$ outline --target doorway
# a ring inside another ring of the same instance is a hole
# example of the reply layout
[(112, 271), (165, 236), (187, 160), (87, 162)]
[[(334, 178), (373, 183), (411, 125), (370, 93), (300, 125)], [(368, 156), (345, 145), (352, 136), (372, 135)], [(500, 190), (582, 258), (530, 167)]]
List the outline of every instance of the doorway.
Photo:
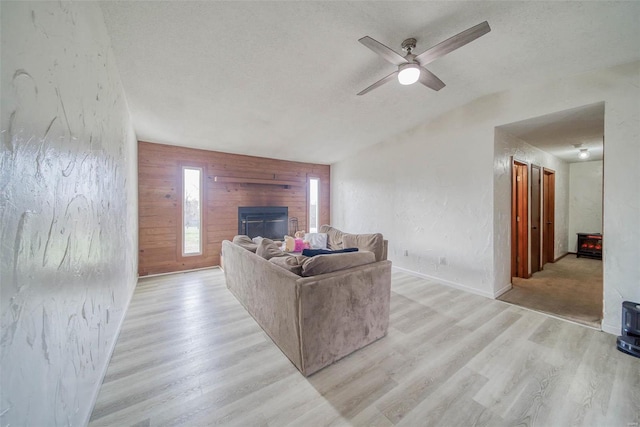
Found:
[(512, 277), (529, 278), (528, 263), (529, 259), (528, 254), (528, 164), (512, 158), (512, 213), (511, 217), (512, 243), (512, 252), (511, 256), (512, 264)]
[(531, 169), (531, 254), (531, 272), (532, 274), (542, 269), (541, 258), (541, 242), (542, 238), (541, 231), (541, 198), (542, 194), (541, 189), (541, 167), (537, 165), (532, 164)]
[(555, 262), (555, 247), (554, 249), (555, 233), (554, 227), (555, 219), (555, 171), (545, 168), (543, 176), (543, 193), (544, 197), (543, 208), (544, 227), (543, 238), (543, 265), (550, 262)]
[[(505, 226), (510, 225), (511, 287), (498, 298), (503, 301), (551, 314), (599, 329), (602, 317), (603, 287), (602, 260), (576, 257), (576, 233), (602, 234), (602, 188), (604, 145), (604, 103), (597, 103), (496, 127), (495, 153), (497, 165), (504, 165), (496, 182), (497, 194), (511, 195), (511, 218), (501, 220)], [(603, 232), (603, 241), (606, 246), (606, 237)]]
[(545, 264), (556, 262), (554, 245), (555, 237), (554, 225), (555, 221), (555, 171), (531, 163), (529, 176), (529, 167), (527, 163), (512, 158), (512, 219), (511, 223), (512, 235), (512, 277), (527, 278), (539, 271), (543, 270)]

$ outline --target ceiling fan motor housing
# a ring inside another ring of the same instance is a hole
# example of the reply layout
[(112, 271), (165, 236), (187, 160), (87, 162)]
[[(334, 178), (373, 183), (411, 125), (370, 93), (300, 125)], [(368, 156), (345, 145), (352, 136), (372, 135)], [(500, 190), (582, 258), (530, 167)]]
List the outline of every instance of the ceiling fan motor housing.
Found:
[(411, 54), (414, 49), (415, 49), (416, 45), (417, 42), (415, 38), (408, 38), (403, 41), (401, 46), (403, 51), (407, 53), (407, 54)]

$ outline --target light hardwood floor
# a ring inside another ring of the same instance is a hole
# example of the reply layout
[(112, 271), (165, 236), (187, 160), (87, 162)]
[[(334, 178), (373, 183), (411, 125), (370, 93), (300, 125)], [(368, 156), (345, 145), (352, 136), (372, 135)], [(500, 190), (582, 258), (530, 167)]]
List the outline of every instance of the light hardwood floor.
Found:
[(322, 426), (327, 425), (380, 426), (637, 426), (640, 421), (640, 360), (616, 351), (614, 336), (401, 273), (392, 274), (391, 322), (387, 336), (307, 378), (300, 374), (225, 287), (223, 271), (215, 269), (139, 280), (91, 419), (90, 426), (193, 426), (216, 425), (258, 426)]

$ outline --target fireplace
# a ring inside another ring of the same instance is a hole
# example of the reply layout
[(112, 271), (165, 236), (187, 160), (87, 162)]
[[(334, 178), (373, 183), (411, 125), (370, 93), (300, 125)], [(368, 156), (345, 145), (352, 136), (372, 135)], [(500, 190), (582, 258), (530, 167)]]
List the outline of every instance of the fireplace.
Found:
[(288, 207), (276, 206), (269, 206), (265, 207), (238, 207), (238, 234), (246, 235), (252, 238), (259, 236), (271, 239), (282, 240), (288, 231)]
[(603, 238), (602, 234), (598, 233), (577, 233), (577, 250), (576, 257), (578, 258), (581, 256), (594, 258), (598, 259), (602, 259), (602, 243)]

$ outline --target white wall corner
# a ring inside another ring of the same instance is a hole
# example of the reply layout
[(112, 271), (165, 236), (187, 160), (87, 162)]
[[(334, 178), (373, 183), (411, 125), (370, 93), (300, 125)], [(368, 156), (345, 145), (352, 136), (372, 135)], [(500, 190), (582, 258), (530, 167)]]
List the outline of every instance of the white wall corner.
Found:
[(603, 332), (606, 332), (613, 335), (619, 336), (620, 334), (620, 325), (611, 325), (613, 324), (603, 322), (601, 326)]
[(496, 299), (500, 297), (503, 294), (512, 289), (513, 285), (510, 283), (508, 283), (508, 284), (494, 292), (493, 294), (493, 298)]

